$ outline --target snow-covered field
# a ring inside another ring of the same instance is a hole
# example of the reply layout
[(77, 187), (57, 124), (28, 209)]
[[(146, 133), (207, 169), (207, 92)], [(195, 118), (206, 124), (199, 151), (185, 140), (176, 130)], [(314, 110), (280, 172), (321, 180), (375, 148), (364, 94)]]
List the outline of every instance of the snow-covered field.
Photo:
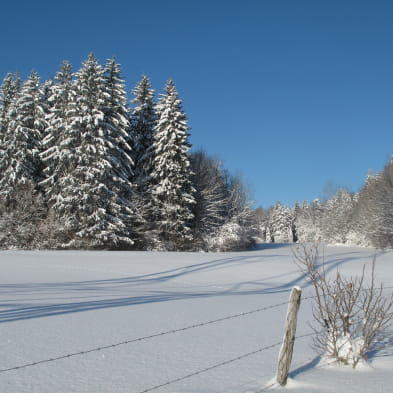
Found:
[[(25, 252), (3, 251), (0, 255), (0, 393), (123, 393), (139, 393), (222, 363), (226, 364), (151, 391), (163, 393), (256, 393), (270, 385), (275, 374), (279, 345), (263, 349), (281, 341), (286, 310), (286, 303), (292, 286), (302, 286), (304, 298), (312, 294), (311, 288), (300, 276), (292, 260), (290, 246), (276, 244), (260, 246), (258, 250), (229, 253), (73, 252)], [(345, 367), (321, 366), (311, 346), (312, 336), (296, 339), (289, 383), (285, 390), (296, 392), (393, 392), (393, 348), (387, 348), (371, 358), (369, 362), (354, 370)], [(370, 266), (373, 251), (369, 249), (327, 247), (325, 260), (332, 272), (338, 267), (348, 274), (359, 274), (363, 264)], [(388, 286), (393, 286), (393, 252), (382, 252), (377, 258), (377, 276)], [(311, 300), (303, 300), (299, 315), (297, 335), (301, 336), (310, 332)], [(256, 310), (260, 311), (207, 324), (202, 323)], [(17, 369), (12, 368), (59, 357), (59, 359)], [(203, 325), (162, 335), (158, 333), (182, 329), (194, 325)], [(83, 351), (87, 353), (64, 358), (66, 354), (74, 354)], [(267, 391), (283, 391), (280, 387), (274, 386)], [(141, 340), (134, 339), (155, 336)]]

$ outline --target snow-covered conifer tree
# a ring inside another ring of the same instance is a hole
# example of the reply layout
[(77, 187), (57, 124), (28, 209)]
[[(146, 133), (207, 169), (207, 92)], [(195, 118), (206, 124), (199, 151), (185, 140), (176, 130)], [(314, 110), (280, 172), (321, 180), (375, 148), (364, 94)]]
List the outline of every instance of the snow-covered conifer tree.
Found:
[(145, 194), (149, 181), (150, 173), (152, 168), (153, 152), (153, 136), (156, 117), (154, 106), (154, 91), (151, 87), (150, 81), (148, 77), (144, 75), (141, 80), (136, 86), (133, 91), (135, 97), (132, 101), (135, 106), (132, 112), (131, 119), (131, 135), (132, 139), (135, 174), (135, 181), (141, 191)]
[(356, 241), (352, 241), (353, 244), (363, 246), (371, 246), (373, 241), (372, 237), (377, 227), (376, 222), (376, 218), (378, 215), (378, 210), (375, 202), (378, 192), (379, 184), (382, 174), (374, 175), (370, 170), (365, 179), (365, 183), (357, 195), (356, 203), (354, 211), (354, 221), (352, 229), (356, 235)]
[(192, 208), (195, 202), (193, 194), (194, 190), (191, 184), (191, 171), (188, 153), (190, 146), (188, 139), (189, 134), (186, 116), (182, 108), (182, 104), (173, 81), (169, 80), (166, 85), (165, 92), (162, 96), (157, 106), (157, 123), (155, 127), (154, 141), (153, 145), (154, 151), (153, 170), (151, 174), (152, 182), (152, 193), (153, 211), (155, 215), (155, 222), (159, 237), (165, 244), (166, 249), (176, 249), (184, 247), (192, 239), (191, 226), (191, 221), (193, 217)]
[(278, 201), (271, 212), (270, 220), (271, 234), (272, 242), (292, 242), (294, 239), (293, 225), (294, 221), (294, 217), (292, 211), (288, 207), (284, 206)]
[(10, 119), (10, 114), (11, 106), (20, 90), (21, 85), (19, 75), (15, 76), (9, 72), (4, 79), (2, 84), (0, 88), (0, 178), (2, 178), (4, 172), (8, 165), (8, 161), (6, 155), (6, 144), (5, 140), (9, 125)]
[(33, 71), (28, 79), (23, 85), (21, 91), (16, 100), (11, 104), (8, 127), (3, 137), (4, 157), (6, 164), (0, 182), (0, 188), (2, 197), (8, 202), (12, 202), (13, 194), (21, 186), (32, 184), (35, 188), (42, 175), (42, 163), (39, 156), (41, 145), (41, 139), (46, 127), (45, 114), (42, 99), (42, 91), (37, 73)]
[(8, 123), (9, 121), (8, 116), (8, 112), (13, 101), (16, 95), (20, 90), (20, 81), (18, 76), (15, 77), (12, 73), (8, 73), (4, 79), (2, 84), (0, 87), (0, 136), (4, 135), (8, 127)]
[(313, 221), (313, 215), (312, 210), (307, 200), (304, 200), (302, 204), (298, 202), (295, 203), (294, 212), (294, 224), (296, 228), (296, 236), (300, 242), (315, 241), (317, 232), (315, 224)]
[(374, 246), (380, 248), (393, 247), (393, 156), (390, 161), (385, 166), (383, 171), (375, 176), (375, 178), (370, 181), (368, 187), (368, 194), (369, 198), (368, 205), (368, 215), (370, 223), (368, 227), (369, 232), (369, 236)]
[(59, 72), (56, 75), (55, 79), (56, 83), (51, 86), (48, 93), (48, 101), (49, 107), (47, 117), (48, 126), (47, 131), (42, 143), (43, 149), (41, 154), (41, 158), (44, 164), (44, 180), (40, 183), (44, 189), (46, 198), (50, 205), (55, 205), (64, 186), (64, 182), (67, 177), (72, 166), (73, 150), (75, 139), (70, 131), (70, 127), (71, 121), (70, 117), (72, 104), (75, 99), (75, 91), (72, 79), (72, 66), (68, 61), (64, 61)]
[(76, 99), (71, 101), (69, 117), (64, 144), (69, 146), (68, 157), (62, 156), (67, 171), (60, 180), (61, 188), (54, 207), (62, 222), (68, 235), (68, 247), (111, 248), (134, 243), (129, 235), (129, 226), (125, 220), (130, 214), (124, 199), (130, 188), (129, 179), (130, 161), (124, 150), (123, 127), (127, 127), (127, 120), (123, 106), (124, 101), (122, 84), (117, 78), (115, 65), (105, 69), (99, 64), (93, 53), (90, 55), (76, 75), (75, 88)]
[(139, 246), (143, 248), (155, 248), (150, 244), (153, 238), (151, 234), (153, 220), (151, 194), (151, 173), (153, 166), (153, 137), (156, 118), (154, 98), (154, 91), (151, 87), (150, 81), (148, 77), (144, 75), (133, 91), (134, 98), (131, 102), (135, 105), (132, 111), (131, 117), (130, 142), (132, 146), (132, 150), (134, 163), (134, 183), (137, 188), (139, 199), (141, 203), (139, 203), (139, 211), (143, 220), (139, 226), (140, 234), (139, 238), (140, 242)]
[(106, 141), (107, 155), (107, 159), (110, 164), (110, 170), (105, 172), (106, 177), (105, 182), (111, 195), (111, 202), (109, 211), (114, 219), (111, 224), (117, 233), (121, 242), (131, 245), (134, 241), (130, 238), (136, 236), (138, 222), (140, 221), (138, 211), (139, 201), (132, 179), (134, 178), (133, 171), (132, 148), (129, 142), (130, 121), (124, 81), (121, 76), (120, 65), (113, 59), (109, 59), (104, 70), (104, 90), (105, 94), (104, 105), (104, 129)]
[[(101, 222), (100, 214), (106, 213), (102, 210), (96, 211), (101, 205), (97, 200), (96, 190), (93, 185), (102, 169), (93, 164), (97, 162), (102, 162), (101, 154), (104, 149), (105, 142), (102, 128), (103, 118), (102, 106), (103, 102), (103, 70), (94, 55), (90, 54), (77, 74), (77, 79), (75, 83), (75, 100), (71, 100), (71, 104), (69, 112), (69, 124), (66, 130), (65, 145), (65, 152), (69, 146), (68, 154), (61, 157), (64, 161), (60, 163), (61, 167), (68, 168), (59, 181), (60, 187), (56, 202), (53, 206), (64, 227), (66, 245), (73, 247), (92, 247), (94, 243), (95, 234), (87, 234), (86, 231), (93, 227), (96, 221)], [(107, 165), (103, 164), (104, 170)]]
[(314, 241), (318, 241), (323, 240), (321, 234), (322, 230), (323, 208), (322, 204), (320, 203), (319, 199), (316, 199), (310, 204), (305, 200), (302, 205), (300, 211), (298, 210), (295, 218), (296, 232), (299, 242)]
[(353, 225), (354, 203), (353, 196), (346, 189), (339, 189), (335, 195), (328, 200), (324, 204), (322, 221), (321, 226), (322, 234), (322, 238), (329, 243), (338, 243), (345, 244), (349, 233)]
[(129, 110), (127, 106), (127, 101), (124, 82), (121, 77), (120, 65), (113, 59), (109, 59), (104, 70), (105, 100), (103, 107), (104, 113), (104, 121), (105, 133), (107, 140), (107, 146), (110, 151), (111, 167), (123, 179), (128, 179), (127, 184), (127, 191), (131, 192), (132, 187), (130, 181), (133, 176), (133, 170), (132, 149), (129, 143), (129, 133), (130, 127)]

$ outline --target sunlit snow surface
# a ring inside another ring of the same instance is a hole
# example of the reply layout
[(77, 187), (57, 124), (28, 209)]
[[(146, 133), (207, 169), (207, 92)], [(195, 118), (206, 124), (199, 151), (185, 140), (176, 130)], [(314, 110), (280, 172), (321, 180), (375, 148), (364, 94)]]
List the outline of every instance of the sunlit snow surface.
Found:
[[(285, 302), (292, 287), (298, 284), (303, 290), (303, 299), (312, 294), (311, 288), (300, 276), (292, 259), (290, 247), (285, 245), (261, 245), (257, 250), (229, 253), (76, 252), (0, 252), (0, 370), (127, 341)], [(267, 310), (137, 342), (15, 370), (0, 373), (0, 393), (124, 393), (138, 393), (281, 341), (287, 305), (281, 305)], [(393, 385), (393, 348), (387, 348), (356, 369), (333, 366), (323, 366), (310, 347), (312, 337), (297, 339), (287, 390), (303, 392), (390, 392)], [(153, 391), (161, 393), (255, 393), (269, 385), (274, 377), (279, 345), (253, 355)], [(369, 267), (374, 251), (369, 249), (329, 247), (325, 251), (326, 268), (333, 273), (339, 265), (342, 272), (354, 275), (360, 272), (364, 263)], [(377, 261), (377, 278), (383, 280), (386, 286), (393, 286), (393, 252), (379, 253)], [(297, 335), (309, 333), (312, 320), (310, 299), (302, 301), (298, 322)], [(269, 391), (282, 391), (277, 386)]]

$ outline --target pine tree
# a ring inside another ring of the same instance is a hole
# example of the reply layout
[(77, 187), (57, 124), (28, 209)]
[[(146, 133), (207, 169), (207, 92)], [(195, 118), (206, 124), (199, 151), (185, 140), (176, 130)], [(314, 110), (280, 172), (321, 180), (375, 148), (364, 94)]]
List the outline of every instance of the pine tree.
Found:
[(141, 80), (137, 85), (133, 91), (135, 97), (132, 102), (135, 106), (132, 112), (131, 119), (131, 135), (132, 139), (135, 174), (135, 181), (141, 192), (146, 194), (147, 187), (149, 183), (150, 173), (152, 168), (153, 154), (153, 136), (156, 117), (154, 107), (154, 91), (151, 87), (150, 81), (147, 76), (143, 76)]
[(53, 206), (64, 226), (68, 241), (65, 245), (69, 247), (100, 248), (113, 248), (132, 244), (129, 219), (133, 212), (130, 207), (131, 203), (128, 199), (132, 188), (129, 180), (131, 168), (131, 161), (124, 149), (127, 149), (124, 130), (128, 125), (123, 82), (120, 80), (118, 67), (112, 60), (105, 69), (100, 65), (94, 55), (90, 54), (77, 74), (75, 84), (75, 100), (71, 100), (69, 112), (69, 122), (66, 126), (66, 136), (63, 141), (63, 147), (68, 150), (68, 156), (61, 155), (60, 165), (65, 171), (59, 182), (61, 189)]
[(307, 200), (304, 200), (302, 204), (298, 202), (295, 203), (294, 212), (294, 225), (296, 229), (296, 238), (301, 242), (316, 241), (316, 230), (315, 223), (313, 223), (312, 210)]
[(50, 205), (55, 205), (64, 186), (63, 180), (69, 173), (75, 140), (70, 131), (71, 118), (70, 120), (71, 106), (76, 98), (75, 89), (73, 83), (72, 66), (68, 61), (64, 61), (59, 72), (56, 75), (55, 79), (56, 83), (51, 86), (48, 92), (48, 100), (49, 107), (47, 117), (48, 126), (46, 135), (43, 140), (43, 150), (41, 154), (41, 158), (44, 164), (44, 174), (45, 178), (40, 184), (44, 188), (46, 198)]
[(11, 105), (8, 128), (4, 136), (3, 144), (5, 148), (4, 153), (6, 167), (0, 182), (1, 195), (8, 203), (12, 202), (13, 194), (19, 188), (27, 185), (36, 187), (42, 175), (42, 164), (39, 156), (41, 145), (41, 139), (46, 127), (45, 112), (42, 101), (42, 91), (37, 73), (33, 71), (28, 79), (24, 84), (18, 97)]
[(187, 242), (192, 241), (191, 222), (193, 215), (191, 209), (195, 202), (191, 182), (191, 172), (188, 154), (190, 147), (188, 140), (188, 129), (186, 116), (182, 109), (182, 103), (172, 80), (169, 80), (166, 85), (165, 92), (162, 96), (157, 106), (157, 122), (155, 129), (153, 148), (154, 154), (152, 177), (152, 200), (156, 226), (160, 239), (164, 242), (166, 249), (175, 249), (186, 247)]
[(338, 243), (345, 244), (347, 240), (348, 235), (353, 224), (354, 202), (353, 197), (346, 189), (339, 189), (335, 195), (325, 202), (323, 210), (322, 227), (322, 236), (325, 241), (332, 243)]
[(139, 211), (142, 219), (139, 228), (139, 242), (138, 246), (141, 248), (155, 248), (150, 244), (152, 239), (151, 235), (153, 219), (151, 193), (151, 174), (153, 166), (153, 137), (156, 118), (154, 99), (154, 91), (151, 87), (150, 81), (147, 76), (143, 76), (141, 80), (136, 86), (133, 91), (134, 98), (131, 102), (135, 105), (132, 111), (131, 117), (130, 142), (132, 149), (134, 164), (134, 176), (133, 180), (137, 190), (137, 194), (139, 198)]
[(111, 202), (109, 207), (108, 205), (110, 215), (108, 218), (110, 224), (117, 234), (116, 243), (121, 242), (129, 245), (133, 244), (131, 237), (135, 238), (137, 235), (140, 218), (137, 211), (139, 207), (139, 200), (132, 180), (134, 177), (133, 171), (132, 148), (129, 143), (129, 139), (130, 121), (124, 82), (121, 76), (120, 66), (116, 63), (114, 59), (108, 60), (104, 73), (105, 100), (104, 105), (104, 130), (106, 141), (107, 155), (107, 159), (110, 165), (110, 170), (106, 171), (104, 181), (108, 188), (108, 192), (111, 196)]
[[(369, 186), (369, 195), (371, 198), (369, 201), (369, 216), (370, 224), (369, 229), (370, 233), (369, 236), (374, 246), (378, 248), (393, 247), (393, 157), (385, 166), (383, 172), (378, 174)], [(372, 183), (372, 188), (370, 187)]]
[(8, 123), (8, 113), (11, 105), (16, 95), (20, 90), (20, 81), (18, 76), (15, 77), (12, 73), (8, 73), (4, 79), (2, 84), (0, 88), (0, 136), (4, 135), (7, 129)]
[(10, 112), (14, 101), (17, 95), (20, 91), (20, 80), (19, 75), (15, 76), (10, 73), (8, 73), (4, 79), (2, 84), (0, 88), (0, 178), (2, 178), (5, 171), (8, 166), (8, 162), (6, 154), (6, 135), (8, 131), (10, 119)]
[[(101, 155), (104, 149), (105, 142), (103, 138), (102, 124), (104, 115), (101, 109), (103, 102), (103, 71), (94, 55), (90, 54), (77, 74), (75, 84), (75, 100), (72, 100), (69, 112), (69, 124), (67, 128), (65, 141), (69, 147), (68, 156), (62, 156), (60, 167), (67, 168), (60, 180), (60, 191), (56, 202), (53, 206), (64, 227), (65, 233), (66, 247), (94, 247), (95, 243), (94, 238), (96, 233), (87, 233), (101, 217), (105, 212), (99, 209), (101, 204), (97, 195), (97, 189), (93, 186), (102, 168), (96, 168), (95, 162), (101, 162)], [(102, 164), (105, 170), (106, 163)]]
[(376, 218), (378, 217), (379, 213), (376, 202), (380, 181), (382, 177), (382, 173), (375, 175), (370, 171), (369, 171), (364, 184), (360, 191), (359, 191), (354, 213), (354, 222), (353, 229), (357, 235), (358, 245), (365, 246), (371, 246), (373, 243), (373, 235), (378, 227)]
[(111, 167), (124, 182), (127, 178), (127, 184), (129, 188), (128, 192), (131, 192), (131, 185), (130, 181), (133, 176), (133, 168), (134, 164), (132, 158), (132, 148), (129, 143), (129, 133), (130, 127), (129, 110), (127, 106), (127, 101), (124, 82), (121, 77), (120, 66), (116, 63), (114, 59), (109, 59), (107, 63), (104, 72), (105, 97), (103, 106), (104, 114), (104, 120), (105, 136), (107, 140), (107, 146), (110, 152)]
[(284, 206), (278, 201), (272, 210), (270, 220), (271, 234), (272, 242), (292, 242), (294, 234), (293, 229), (294, 217), (292, 211), (288, 207)]

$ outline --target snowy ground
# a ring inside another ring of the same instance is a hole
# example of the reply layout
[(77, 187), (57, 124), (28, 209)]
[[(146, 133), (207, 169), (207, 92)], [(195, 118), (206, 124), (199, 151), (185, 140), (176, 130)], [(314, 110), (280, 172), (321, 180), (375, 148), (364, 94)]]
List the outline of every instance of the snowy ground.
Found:
[[(287, 305), (267, 308), (287, 301), (291, 289), (295, 284), (303, 287), (303, 299), (312, 293), (311, 288), (303, 281), (292, 261), (290, 247), (283, 245), (265, 245), (254, 251), (230, 253), (70, 252), (0, 252), (0, 393), (123, 393), (138, 393), (256, 351), (281, 341)], [(310, 347), (312, 337), (304, 337), (296, 341), (289, 383), (285, 390), (304, 393), (319, 392), (391, 392), (393, 384), (393, 348), (388, 348), (374, 356), (369, 363), (355, 370), (321, 365)], [(275, 373), (279, 345), (152, 391), (162, 393), (257, 393), (270, 384)], [(364, 264), (370, 265), (373, 251), (369, 249), (330, 247), (325, 250), (328, 268), (334, 271), (337, 265), (345, 272), (356, 275)], [(262, 311), (176, 332), (18, 369), (4, 371), (11, 368), (149, 336), (265, 307)], [(378, 256), (377, 273), (387, 286), (393, 286), (393, 252), (384, 252)], [(309, 333), (311, 320), (310, 300), (303, 300), (299, 316), (298, 336)], [(267, 391), (284, 391), (276, 385)]]

